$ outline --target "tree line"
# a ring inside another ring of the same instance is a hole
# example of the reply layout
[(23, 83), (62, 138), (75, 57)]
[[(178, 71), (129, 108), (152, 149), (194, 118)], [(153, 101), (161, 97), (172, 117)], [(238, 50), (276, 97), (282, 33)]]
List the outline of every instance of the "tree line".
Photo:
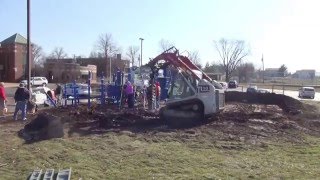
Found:
[[(232, 40), (223, 38), (217, 41), (213, 41), (213, 48), (216, 52), (217, 56), (214, 61), (208, 62), (203, 67), (200, 61), (199, 50), (189, 50), (183, 51), (183, 54), (189, 58), (193, 63), (206, 72), (223, 73), (226, 81), (229, 81), (231, 77), (238, 76), (239, 80), (249, 81), (247, 80), (253, 77), (257, 74), (261, 73), (261, 70), (256, 70), (253, 63), (246, 62), (246, 58), (250, 55), (250, 49), (246, 42), (242, 40)], [(122, 49), (115, 41), (111, 33), (105, 33), (100, 35), (99, 35), (95, 43), (92, 51), (90, 52), (89, 57), (93, 58), (97, 58), (97, 57), (105, 59), (111, 57), (113, 57), (117, 54), (122, 54)], [(32, 44), (33, 61), (36, 67), (42, 67), (46, 58), (57, 59), (62, 59), (70, 57), (65, 51), (63, 47), (55, 47), (47, 57), (43, 51), (42, 47), (36, 44)], [(125, 58), (130, 61), (132, 66), (138, 66), (140, 58), (140, 47), (136, 45), (131, 45), (125, 49)], [(161, 39), (158, 44), (160, 53), (174, 46), (174, 43), (164, 39)], [(286, 65), (282, 65), (279, 69), (279, 73), (282, 73), (284, 77), (288, 74)]]

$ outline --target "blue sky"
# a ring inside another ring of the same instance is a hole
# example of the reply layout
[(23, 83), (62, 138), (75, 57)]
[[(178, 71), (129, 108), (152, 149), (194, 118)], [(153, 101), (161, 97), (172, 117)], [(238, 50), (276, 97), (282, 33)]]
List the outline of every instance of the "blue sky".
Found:
[[(320, 25), (318, 8), (320, 4), (317, 0), (160, 0), (92, 0), (88, 1), (78, 0), (31, 0), (32, 35), (31, 40), (43, 47), (45, 53), (49, 54), (56, 47), (63, 47), (69, 56), (78, 55), (88, 56), (93, 49), (99, 35), (103, 33), (111, 33), (116, 43), (121, 46), (124, 54), (129, 45), (140, 45), (139, 36), (145, 39), (143, 46), (143, 55), (144, 63), (151, 57), (157, 56), (159, 52), (159, 40), (165, 39), (173, 43), (182, 51), (186, 50), (190, 51), (198, 50), (202, 64), (219, 60), (212, 41), (222, 38), (245, 40), (251, 48), (251, 55), (247, 58), (247, 62), (253, 62), (257, 68), (261, 68), (261, 55), (264, 53), (265, 67), (278, 67), (282, 64), (286, 64), (291, 72), (300, 69), (315, 69), (320, 72), (320, 63), (318, 53), (318, 42), (320, 42)], [(26, 37), (26, 0), (0, 0), (0, 41), (15, 33), (19, 33)]]

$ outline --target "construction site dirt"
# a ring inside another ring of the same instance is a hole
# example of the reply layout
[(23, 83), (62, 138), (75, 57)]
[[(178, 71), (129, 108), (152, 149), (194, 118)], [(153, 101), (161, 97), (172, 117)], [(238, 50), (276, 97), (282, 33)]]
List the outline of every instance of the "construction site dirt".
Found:
[[(86, 105), (41, 109), (34, 115), (29, 114), (27, 123), (20, 121), (14, 121), (11, 116), (0, 120), (0, 165), (1, 179), (21, 179), (38, 167), (44, 169), (50, 168), (71, 167), (74, 171), (74, 179), (109, 179), (137, 179), (149, 179), (157, 176), (149, 173), (152, 166), (154, 173), (161, 173), (160, 177), (179, 177), (183, 179), (193, 176), (197, 179), (211, 179), (225, 179), (237, 177), (241, 179), (287, 179), (317, 179), (319, 175), (319, 147), (320, 127), (319, 102), (301, 103), (295, 100), (289, 99), (291, 109), (300, 113), (293, 113), (284, 110), (277, 105), (268, 105), (257, 102), (252, 104), (245, 98), (233, 99), (228, 92), (226, 98), (226, 105), (223, 111), (203, 122), (199, 122), (192, 127), (184, 128), (173, 128), (168, 126), (159, 118), (157, 113), (146, 111), (141, 108), (135, 109), (121, 108), (108, 105), (101, 107), (94, 103), (89, 110)], [(213, 176), (206, 176), (206, 172), (215, 174)], [(242, 94), (232, 94), (237, 96)]]
[[(101, 107), (98, 105), (93, 105), (91, 109), (87, 109), (87, 106), (72, 107), (72, 106), (43, 110), (35, 120), (25, 126), (24, 130), (19, 134), (29, 142), (48, 139), (58, 137), (66, 137), (83, 136), (95, 134), (101, 134), (111, 132), (126, 132), (143, 134), (147, 136), (159, 135), (163, 136), (174, 133), (179, 136), (187, 136), (198, 137), (207, 136), (207, 138), (215, 141), (224, 140), (235, 140), (244, 143), (265, 146), (264, 142), (270, 138), (277, 138), (290, 142), (303, 143), (299, 136), (301, 133), (305, 133), (316, 136), (320, 136), (320, 120), (318, 110), (315, 106), (303, 104), (299, 101), (286, 96), (273, 94), (257, 95), (250, 95), (246, 93), (236, 92), (228, 92), (226, 95), (226, 106), (224, 110), (218, 114), (202, 122), (197, 122), (193, 127), (183, 128), (172, 128), (167, 126), (164, 122), (160, 120), (156, 112), (150, 112), (141, 108), (131, 109), (124, 108), (120, 109), (116, 106), (109, 106)], [(48, 137), (39, 137), (35, 132), (37, 128), (39, 132), (47, 131), (53, 128), (49, 134), (41, 134)], [(59, 126), (59, 123), (50, 123), (50, 120), (60, 121), (63, 126)], [(26, 135), (31, 128), (34, 139), (30, 133)], [(65, 136), (61, 132), (61, 127), (63, 129)]]

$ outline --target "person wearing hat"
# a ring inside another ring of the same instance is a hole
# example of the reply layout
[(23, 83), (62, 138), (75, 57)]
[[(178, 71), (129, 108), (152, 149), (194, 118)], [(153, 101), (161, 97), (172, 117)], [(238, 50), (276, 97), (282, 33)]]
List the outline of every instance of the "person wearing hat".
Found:
[(5, 90), (4, 83), (2, 82), (0, 82), (0, 116), (2, 116), (4, 115), (4, 112), (5, 114), (7, 110), (6, 105), (7, 99)]
[(15, 93), (14, 98), (14, 99), (16, 103), (14, 114), (14, 120), (17, 120), (17, 114), (21, 109), (22, 113), (22, 118), (24, 122), (26, 119), (27, 109), (27, 105), (28, 101), (30, 98), (30, 91), (26, 88), (24, 83), (20, 83), (19, 87), (18, 88)]

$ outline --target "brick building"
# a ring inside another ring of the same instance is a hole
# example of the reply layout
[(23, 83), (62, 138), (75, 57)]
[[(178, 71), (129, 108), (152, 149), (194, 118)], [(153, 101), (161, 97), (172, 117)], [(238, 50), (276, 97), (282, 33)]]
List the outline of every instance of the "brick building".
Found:
[[(45, 71), (48, 74), (44, 75), (48, 78), (49, 82), (70, 82), (74, 80), (84, 80), (88, 78), (88, 73), (89, 71), (93, 72), (93, 83), (103, 73), (104, 77), (109, 78), (110, 76), (110, 58), (76, 58), (74, 59), (68, 58), (64, 59), (47, 59), (44, 65)], [(117, 55), (117, 57), (111, 58), (111, 72), (114, 73), (118, 68), (122, 71), (125, 71), (128, 66), (129, 68), (129, 60), (121, 60), (121, 55)]]
[(85, 66), (82, 66), (73, 59), (47, 59), (46, 63), (44, 64), (44, 68), (46, 73), (45, 75), (50, 83), (64, 83), (71, 82), (74, 80), (80, 81), (84, 81), (88, 79), (89, 75), (89, 70), (92, 74), (92, 81), (95, 82), (96, 80), (97, 68), (95, 65), (91, 65), (89, 64)]
[(19, 34), (15, 34), (0, 42), (0, 81), (11, 82), (17, 82), (24, 78), (25, 78), (26, 73), (27, 51), (27, 39), (22, 36)]
[(122, 71), (126, 71), (126, 68), (130, 67), (130, 61), (121, 59), (121, 54), (119, 54), (115, 57), (109, 58), (80, 58), (76, 59), (76, 62), (80, 64), (82, 66), (86, 66), (90, 64), (92, 65), (96, 65), (97, 67), (97, 75), (99, 78), (102, 74), (106, 77), (109, 78), (110, 76), (110, 58), (111, 60), (111, 73), (115, 73), (118, 68)]

